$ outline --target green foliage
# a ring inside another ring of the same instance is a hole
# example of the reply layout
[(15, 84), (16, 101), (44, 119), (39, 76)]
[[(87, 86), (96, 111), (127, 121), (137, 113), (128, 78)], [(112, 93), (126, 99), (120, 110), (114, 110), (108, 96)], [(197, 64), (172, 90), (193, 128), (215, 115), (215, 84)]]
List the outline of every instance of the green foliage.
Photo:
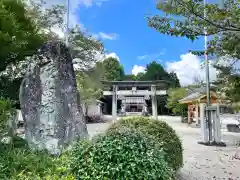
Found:
[(233, 67), (227, 66), (229, 67), (220, 66), (215, 67), (221, 72), (218, 75), (218, 79), (214, 83), (217, 87), (217, 89), (220, 94), (225, 99), (231, 102), (231, 103), (235, 103), (240, 101), (240, 75), (237, 73), (235, 73)]
[(10, 118), (12, 113), (13, 113), (13, 110), (12, 105), (10, 100), (4, 99), (0, 99), (0, 140), (8, 131), (8, 122)]
[(70, 48), (73, 59), (77, 59), (75, 63), (76, 64), (79, 66), (80, 70), (92, 69), (93, 64), (97, 62), (96, 54), (103, 54), (104, 50), (104, 48), (103, 44), (99, 41), (92, 38), (91, 37), (91, 36), (84, 32), (78, 27), (74, 27), (70, 32), (70, 39), (69, 37)]
[(144, 72), (141, 72), (136, 75), (136, 80), (142, 80), (145, 74)]
[(119, 129), (120, 128), (127, 127), (129, 128), (138, 130), (142, 132), (145, 136), (149, 136), (154, 138), (156, 142), (160, 144), (159, 148), (163, 149), (164, 152), (166, 152), (165, 159), (168, 164), (175, 170), (177, 170), (183, 166), (183, 151), (181, 142), (179, 138), (173, 128), (170, 127), (166, 122), (162, 121), (154, 120), (149, 118), (143, 117), (136, 117), (132, 118), (124, 118), (119, 121), (112, 126), (109, 130), (110, 132), (114, 132), (114, 131)]
[(146, 72), (137, 76), (139, 80), (165, 80), (167, 84), (166, 87), (180, 87), (180, 83), (178, 78), (176, 74), (174, 72), (168, 73), (163, 67), (163, 66), (155, 61), (150, 62), (152, 63), (147, 64), (146, 68)]
[(60, 180), (58, 179), (65, 180), (75, 180), (74, 176), (70, 174), (69, 165), (69, 157), (66, 153), (59, 157), (54, 157), (50, 156), (43, 152), (33, 152), (23, 147), (14, 145), (16, 146), (14, 148), (10, 148), (6, 145), (0, 144), (0, 179), (7, 180), (7, 179), (16, 180)]
[(110, 57), (105, 59), (101, 62), (99, 62), (99, 64), (102, 63), (105, 70), (104, 74), (103, 79), (109, 81), (121, 80), (124, 75), (124, 71), (122, 66), (116, 58)]
[[(0, 96), (6, 98), (10, 98), (18, 108), (19, 106), (19, 89), (22, 79), (26, 72), (28, 65), (32, 58), (26, 59), (26, 55), (30, 57), (36, 53), (36, 51), (45, 40), (59, 39), (58, 35), (51, 31), (51, 29), (56, 28), (64, 29), (64, 21), (65, 7), (58, 5), (54, 5), (48, 8), (45, 7), (45, 2), (31, 0), (27, 3), (24, 1), (4, 0), (0, 0), (0, 4), (5, 5), (0, 7), (0, 10), (4, 16), (0, 16), (0, 21), (4, 21), (4, 24), (0, 31), (0, 40), (3, 33), (5, 37), (1, 40), (0, 51), (2, 52), (0, 56), (1, 60), (0, 65), (0, 72), (4, 70), (4, 74), (0, 74)], [(82, 69), (88, 69), (92, 64), (96, 62), (96, 53), (102, 53), (104, 49), (102, 43), (92, 38), (86, 33), (82, 32), (78, 27), (71, 29), (69, 35), (70, 50), (73, 58), (78, 60), (75, 63)], [(16, 42), (12, 38), (12, 37), (16, 37)]]
[(72, 170), (75, 175), (77, 179), (83, 179), (87, 180), (96, 179), (102, 180), (125, 179), (133, 180), (137, 179), (160, 180), (168, 180), (172, 179), (173, 174), (171, 169), (164, 160), (164, 153), (159, 146), (159, 144), (156, 144), (150, 137), (146, 137), (139, 132), (125, 128), (118, 131), (110, 132), (104, 135), (98, 137), (94, 139), (90, 142), (79, 143), (75, 148), (73, 152)]
[(160, 64), (155, 61), (150, 62), (152, 63), (147, 64), (146, 68), (146, 72), (142, 78), (144, 80), (159, 80), (166, 79), (168, 75), (168, 74), (164, 69), (161, 64)]
[(19, 106), (19, 89), (22, 79), (22, 77), (13, 79), (7, 75), (3, 75), (1, 76), (0, 77), (0, 97), (11, 100), (14, 106)]
[(134, 81), (139, 80), (136, 78), (138, 77), (132, 74), (128, 74), (124, 75), (121, 79), (123, 81)]
[[(227, 64), (226, 68), (234, 69), (235, 64), (229, 63), (233, 60), (238, 62), (240, 58), (240, 15), (240, 1), (229, 0), (225, 0), (221, 7), (217, 4), (209, 3), (205, 5), (203, 0), (194, 1), (176, 0), (171, 0), (167, 1), (160, 1), (157, 5), (157, 9), (164, 12), (162, 16), (158, 15), (150, 16), (148, 18), (148, 25), (162, 34), (179, 37), (185, 37), (191, 40), (195, 40), (205, 35), (203, 31), (205, 27), (208, 36), (210, 36), (207, 51), (208, 55), (212, 55), (218, 57), (229, 57), (224, 64)], [(239, 91), (239, 73), (225, 72), (224, 71), (220, 64), (219, 70), (224, 76), (228, 76), (223, 80), (229, 82), (228, 84), (220, 83), (221, 79), (217, 81), (220, 90), (222, 90), (224, 85), (226, 91), (224, 93), (233, 103), (234, 100), (239, 101)], [(191, 52), (198, 55), (203, 55), (205, 51), (195, 51)], [(204, 16), (204, 9), (207, 16)]]
[(101, 76), (102, 78), (104, 71), (96, 67), (90, 71), (85, 72), (87, 71), (77, 72), (76, 74), (78, 90), (79, 90), (81, 95), (81, 99), (86, 103), (89, 103), (93, 101), (94, 100), (99, 99), (102, 95), (102, 91)]
[(179, 100), (183, 98), (187, 95), (187, 90), (184, 88), (174, 88), (176, 89), (172, 89), (168, 90), (168, 96), (167, 103), (167, 107), (172, 110), (172, 112), (176, 115), (181, 115), (186, 116), (187, 110), (187, 105), (185, 104), (181, 104), (180, 105)]
[(170, 72), (169, 75), (170, 87), (175, 88), (181, 87), (180, 82), (178, 78), (176, 73), (174, 72)]
[(32, 55), (43, 42), (44, 40), (42, 36), (37, 33), (37, 29), (35, 23), (33, 23), (31, 19), (27, 16), (27, 12), (24, 5), (22, 1), (8, 0), (0, 0), (0, 10), (1, 14), (0, 19), (0, 39), (1, 43), (0, 48), (0, 72), (6, 69), (7, 65), (14, 63), (24, 60), (26, 56)]
[(136, 75), (130, 74), (124, 75), (121, 79), (121, 80), (136, 81), (144, 81), (148, 80), (152, 81), (157, 80), (165, 80), (167, 83), (166, 87), (180, 87), (180, 83), (176, 73), (172, 72), (168, 73), (163, 67), (163, 66), (155, 61), (153, 61), (146, 65), (146, 71), (144, 72), (139, 73)]
[[(214, 35), (209, 44), (209, 48), (208, 49), (209, 53), (216, 53), (224, 56), (227, 54), (239, 59), (239, 46), (240, 16), (239, 1), (227, 0), (225, 2), (224, 7), (220, 8), (217, 4), (208, 4), (207, 3), (205, 7), (203, 0), (194, 1), (176, 0), (172, 0), (168, 1), (160, 1), (157, 5), (157, 9), (164, 12), (163, 16), (156, 15), (148, 17), (149, 26), (155, 29), (161, 33), (173, 36), (182, 37), (186, 37), (192, 40), (194, 40), (201, 36), (204, 36), (203, 29), (206, 28), (208, 36)], [(207, 17), (204, 17), (204, 8), (206, 11)], [(222, 36), (221, 38), (218, 36), (221, 31)]]

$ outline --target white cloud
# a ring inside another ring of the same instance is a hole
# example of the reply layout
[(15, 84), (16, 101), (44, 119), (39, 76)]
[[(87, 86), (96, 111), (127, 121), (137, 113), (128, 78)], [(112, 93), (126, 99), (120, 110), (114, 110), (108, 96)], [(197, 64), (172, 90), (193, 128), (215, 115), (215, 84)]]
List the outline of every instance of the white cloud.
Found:
[(140, 60), (146, 59), (148, 56), (149, 55), (141, 55), (143, 56), (138, 56), (137, 59)]
[(153, 60), (157, 60), (158, 58), (166, 53), (166, 48), (164, 48), (159, 51), (159, 52), (151, 54), (148, 54), (137, 56), (138, 61), (139, 60), (143, 60), (147, 59), (152, 61)]
[[(104, 2), (109, 1), (107, 0), (78, 0), (79, 1), (79, 4), (83, 4), (88, 7), (93, 6), (91, 5), (96, 5), (100, 7)], [(76, 1), (78, 1), (76, 0), (74, 0)]]
[(92, 36), (96, 39), (111, 40), (116, 40), (119, 36), (119, 35), (115, 33), (111, 33), (109, 34), (102, 32), (98, 32), (100, 33), (94, 33)]
[[(194, 78), (199, 78), (197, 79), (205, 81), (205, 68), (202, 68), (202, 63), (201, 59), (197, 56), (192, 54), (193, 53), (185, 53), (187, 54), (182, 54), (179, 61), (169, 62), (166, 63), (166, 68), (168, 72), (170, 72), (174, 71), (177, 75), (180, 81), (181, 85), (188, 85), (193, 83), (194, 82)], [(216, 80), (216, 69), (211, 66), (209, 67), (210, 75), (210, 81)]]
[[(107, 0), (70, 0), (70, 7), (71, 9), (75, 9), (82, 5), (87, 6), (85, 7), (90, 7), (94, 5), (100, 6), (99, 5), (101, 4), (102, 6), (103, 3), (109, 1)], [(67, 4), (67, 0), (45, 0), (46, 2), (46, 6), (50, 7), (51, 6), (56, 4), (65, 5)], [(40, 0), (36, 0), (34, 1), (40, 2)]]
[(119, 56), (115, 53), (109, 53), (111, 54), (107, 54), (106, 53), (105, 58), (112, 57), (118, 60), (119, 62), (120, 60)]
[(119, 62), (120, 60), (119, 56), (115, 53), (114, 52), (112, 53), (102, 54), (98, 52), (96, 55), (97, 62), (98, 61), (102, 61), (107, 58), (112, 57), (118, 60)]
[[(86, 29), (83, 24), (80, 23), (80, 21), (78, 11), (81, 5), (83, 5), (87, 7), (90, 7), (94, 5), (101, 7), (103, 3), (109, 1), (107, 0), (70, 0), (69, 7), (70, 7), (69, 16), (69, 24), (70, 28), (74, 27), (77, 25), (79, 25), (82, 30), (86, 30)], [(51, 7), (53, 5), (61, 5), (67, 7), (67, 0), (46, 0), (46, 3), (44, 7), (47, 8)], [(117, 34), (111, 33), (113, 34), (106, 34), (102, 32), (100, 32), (100, 37), (102, 37), (104, 39), (109, 39), (113, 40), (118, 37)], [(55, 27), (54, 26), (51, 30), (57, 34), (61, 37), (64, 37), (64, 32), (61, 28)], [(36, 2), (40, 2), (40, 0), (35, 0)], [(66, 16), (65, 19), (66, 21)]]
[(146, 68), (143, 66), (134, 65), (132, 70), (132, 74), (137, 75), (138, 73), (145, 72)]
[(102, 2), (100, 2), (96, 3), (97, 6), (101, 7), (102, 6)]

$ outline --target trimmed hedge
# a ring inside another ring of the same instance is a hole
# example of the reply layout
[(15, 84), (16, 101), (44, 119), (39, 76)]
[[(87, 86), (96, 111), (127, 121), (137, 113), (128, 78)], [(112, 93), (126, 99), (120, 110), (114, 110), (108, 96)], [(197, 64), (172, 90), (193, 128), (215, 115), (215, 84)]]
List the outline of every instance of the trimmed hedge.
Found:
[(126, 127), (135, 129), (139, 130), (144, 133), (148, 136), (153, 136), (156, 140), (157, 142), (161, 144), (161, 148), (166, 152), (165, 159), (170, 166), (175, 170), (176, 170), (180, 169), (183, 165), (183, 151), (181, 141), (173, 128), (163, 121), (155, 120), (150, 118), (144, 117), (133, 117), (131, 118), (124, 118), (118, 121), (110, 127), (109, 131), (112, 132), (119, 128)]
[(93, 180), (113, 180), (117, 179), (122, 180), (128, 179), (129, 180), (141, 179), (154, 180), (170, 180), (173, 176), (173, 172), (164, 159), (164, 152), (160, 150), (160, 145), (155, 143), (156, 142), (149, 137), (147, 137), (136, 131), (125, 128), (113, 132), (109, 132), (105, 135), (99, 136), (89, 142), (86, 141), (78, 143), (73, 152), (72, 157), (71, 163), (72, 173), (75, 175), (76, 179)]

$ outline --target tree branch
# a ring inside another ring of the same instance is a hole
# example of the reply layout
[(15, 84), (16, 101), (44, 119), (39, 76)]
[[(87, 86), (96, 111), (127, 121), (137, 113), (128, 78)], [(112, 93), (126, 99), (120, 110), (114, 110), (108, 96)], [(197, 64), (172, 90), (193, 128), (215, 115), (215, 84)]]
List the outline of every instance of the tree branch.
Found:
[(174, 1), (176, 1), (181, 5), (184, 7), (185, 7), (193, 14), (197, 17), (198, 17), (203, 20), (210, 24), (211, 25), (212, 25), (218, 28), (219, 29), (221, 29), (229, 31), (240, 31), (240, 28), (230, 28), (224, 27), (219, 24), (215, 24), (215, 23), (202, 16), (194, 11), (194, 5), (193, 7), (192, 5), (190, 10), (189, 7), (177, 0)]

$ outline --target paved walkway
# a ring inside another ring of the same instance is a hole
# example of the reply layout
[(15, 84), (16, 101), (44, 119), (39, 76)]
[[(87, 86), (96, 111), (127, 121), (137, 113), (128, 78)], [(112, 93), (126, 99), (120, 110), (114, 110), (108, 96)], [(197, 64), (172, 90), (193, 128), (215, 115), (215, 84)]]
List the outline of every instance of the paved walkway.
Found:
[(167, 121), (176, 131), (179, 135), (182, 141), (184, 150), (184, 166), (181, 170), (179, 174), (179, 179), (184, 180), (230, 180), (236, 180), (240, 179), (240, 160), (235, 159), (234, 156), (238, 150), (240, 152), (240, 146), (235, 145), (240, 141), (240, 134), (236, 133), (223, 132), (222, 137), (223, 141), (227, 143), (227, 147), (222, 147), (206, 146), (196, 143), (201, 140), (200, 132), (200, 128), (194, 128), (190, 127), (186, 124), (182, 124), (177, 117), (165, 117), (165, 121)]
[[(186, 124), (181, 124), (179, 117), (170, 117), (167, 116), (158, 118), (163, 119), (169, 123), (176, 131), (180, 137), (182, 141), (184, 150), (184, 166), (179, 173), (179, 180), (224, 180), (240, 180), (240, 160), (238, 160), (233, 157), (237, 151), (240, 151), (240, 146), (237, 147), (236, 144), (240, 142), (240, 134), (224, 132), (222, 136), (223, 140), (227, 143), (228, 146), (223, 148), (217, 147), (211, 147), (200, 145), (196, 142), (200, 141), (200, 129), (190, 127)], [(103, 132), (109, 127), (110, 123), (100, 123), (98, 124), (88, 124), (88, 129), (90, 136)]]

